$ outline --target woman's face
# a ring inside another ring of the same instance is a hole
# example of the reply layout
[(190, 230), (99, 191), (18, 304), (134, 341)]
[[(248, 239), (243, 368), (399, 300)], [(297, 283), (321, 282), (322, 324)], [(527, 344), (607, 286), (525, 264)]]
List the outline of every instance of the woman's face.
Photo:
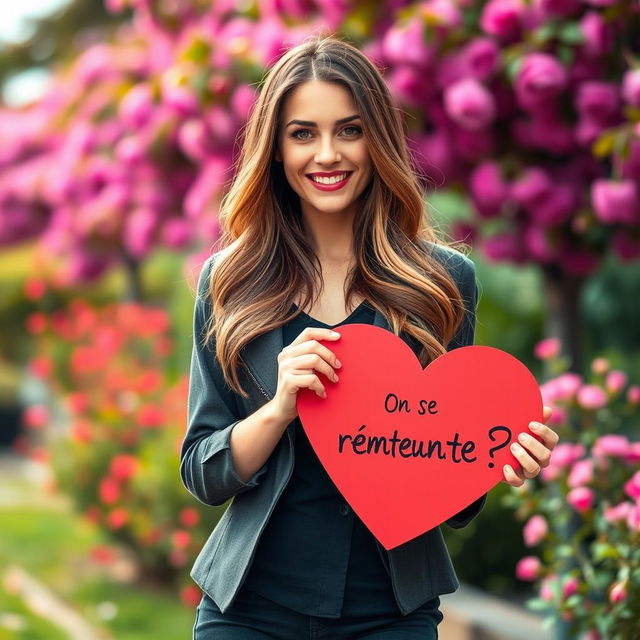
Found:
[[(299, 195), (303, 215), (318, 215), (334, 213), (349, 213), (355, 215), (358, 198), (368, 184), (372, 174), (372, 165), (367, 145), (362, 132), (360, 116), (349, 91), (340, 84), (318, 81), (308, 81), (292, 90), (283, 101), (280, 117), (280, 128), (275, 159), (283, 163), (286, 178), (293, 190)], [(321, 178), (321, 182), (314, 181), (312, 177)]]

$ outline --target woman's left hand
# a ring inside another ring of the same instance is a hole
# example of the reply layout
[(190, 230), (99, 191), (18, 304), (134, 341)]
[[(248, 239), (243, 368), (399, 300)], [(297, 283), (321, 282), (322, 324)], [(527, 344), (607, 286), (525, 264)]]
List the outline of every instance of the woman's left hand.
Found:
[(504, 466), (504, 481), (515, 488), (523, 485), (526, 479), (534, 478), (540, 473), (541, 469), (548, 466), (552, 451), (556, 445), (559, 438), (556, 432), (544, 424), (548, 421), (552, 413), (552, 408), (544, 405), (543, 412), (543, 423), (533, 421), (529, 423), (529, 430), (540, 438), (542, 442), (527, 433), (519, 433), (517, 442), (512, 443), (511, 448), (512, 453), (520, 463), (521, 467), (515, 471), (509, 464)]

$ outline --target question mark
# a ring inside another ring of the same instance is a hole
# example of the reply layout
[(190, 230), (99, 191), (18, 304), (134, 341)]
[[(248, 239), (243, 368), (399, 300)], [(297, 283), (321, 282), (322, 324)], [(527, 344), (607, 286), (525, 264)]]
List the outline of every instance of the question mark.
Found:
[[(494, 432), (499, 431), (506, 432), (506, 439), (502, 443), (489, 449), (489, 453), (490, 459), (494, 457), (495, 452), (503, 448), (508, 445), (511, 440), (511, 430), (504, 426), (494, 426), (489, 430), (488, 434), (490, 439), (495, 442), (496, 438), (494, 436)], [(488, 467), (493, 469), (494, 463), (489, 461)]]

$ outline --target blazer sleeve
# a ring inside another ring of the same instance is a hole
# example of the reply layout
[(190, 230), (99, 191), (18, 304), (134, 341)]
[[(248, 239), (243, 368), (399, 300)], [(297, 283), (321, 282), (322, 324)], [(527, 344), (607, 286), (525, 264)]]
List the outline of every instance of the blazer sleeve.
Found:
[(231, 431), (243, 418), (238, 411), (235, 395), (226, 383), (212, 343), (204, 347), (205, 324), (213, 309), (207, 292), (214, 256), (210, 256), (204, 263), (199, 276), (193, 316), (193, 343), (190, 368), (187, 408), (187, 431), (181, 446), (180, 463), (180, 473), (182, 481), (187, 490), (200, 501), (208, 505), (221, 505), (232, 497), (256, 486), (267, 469), (268, 461), (245, 483), (239, 476), (233, 464), (230, 446)]
[[(475, 337), (476, 313), (478, 298), (478, 288), (474, 263), (468, 258), (461, 254), (457, 254), (456, 264), (449, 267), (453, 276), (459, 287), (465, 306), (465, 312), (463, 321), (459, 329), (448, 345), (448, 350), (473, 345)], [(457, 529), (464, 527), (474, 518), (478, 515), (486, 501), (487, 495), (486, 493), (478, 499), (450, 518), (445, 521), (451, 527)]]

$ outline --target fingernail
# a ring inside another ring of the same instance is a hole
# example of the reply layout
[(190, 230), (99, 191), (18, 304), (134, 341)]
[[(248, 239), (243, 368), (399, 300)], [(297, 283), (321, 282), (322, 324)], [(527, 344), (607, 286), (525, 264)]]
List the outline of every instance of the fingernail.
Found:
[(537, 422), (531, 422), (530, 424), (530, 428), (534, 431), (536, 431), (540, 429), (540, 424)]
[(515, 443), (511, 445), (511, 450), (513, 453), (517, 453), (520, 449), (520, 447)]
[(529, 437), (527, 434), (522, 433), (520, 434), (519, 434), (518, 438), (521, 442), (525, 443), (528, 441)]
[(509, 465), (505, 465), (503, 469), (505, 471), (503, 472), (509, 473), (511, 471), (511, 467)]
[(340, 334), (338, 332), (332, 331), (330, 335), (332, 336), (330, 337), (340, 337)]
[(335, 366), (337, 367), (341, 367), (342, 365), (340, 361), (336, 359), (335, 362)]
[(333, 381), (336, 382), (340, 379), (339, 378), (335, 372), (333, 376)]

